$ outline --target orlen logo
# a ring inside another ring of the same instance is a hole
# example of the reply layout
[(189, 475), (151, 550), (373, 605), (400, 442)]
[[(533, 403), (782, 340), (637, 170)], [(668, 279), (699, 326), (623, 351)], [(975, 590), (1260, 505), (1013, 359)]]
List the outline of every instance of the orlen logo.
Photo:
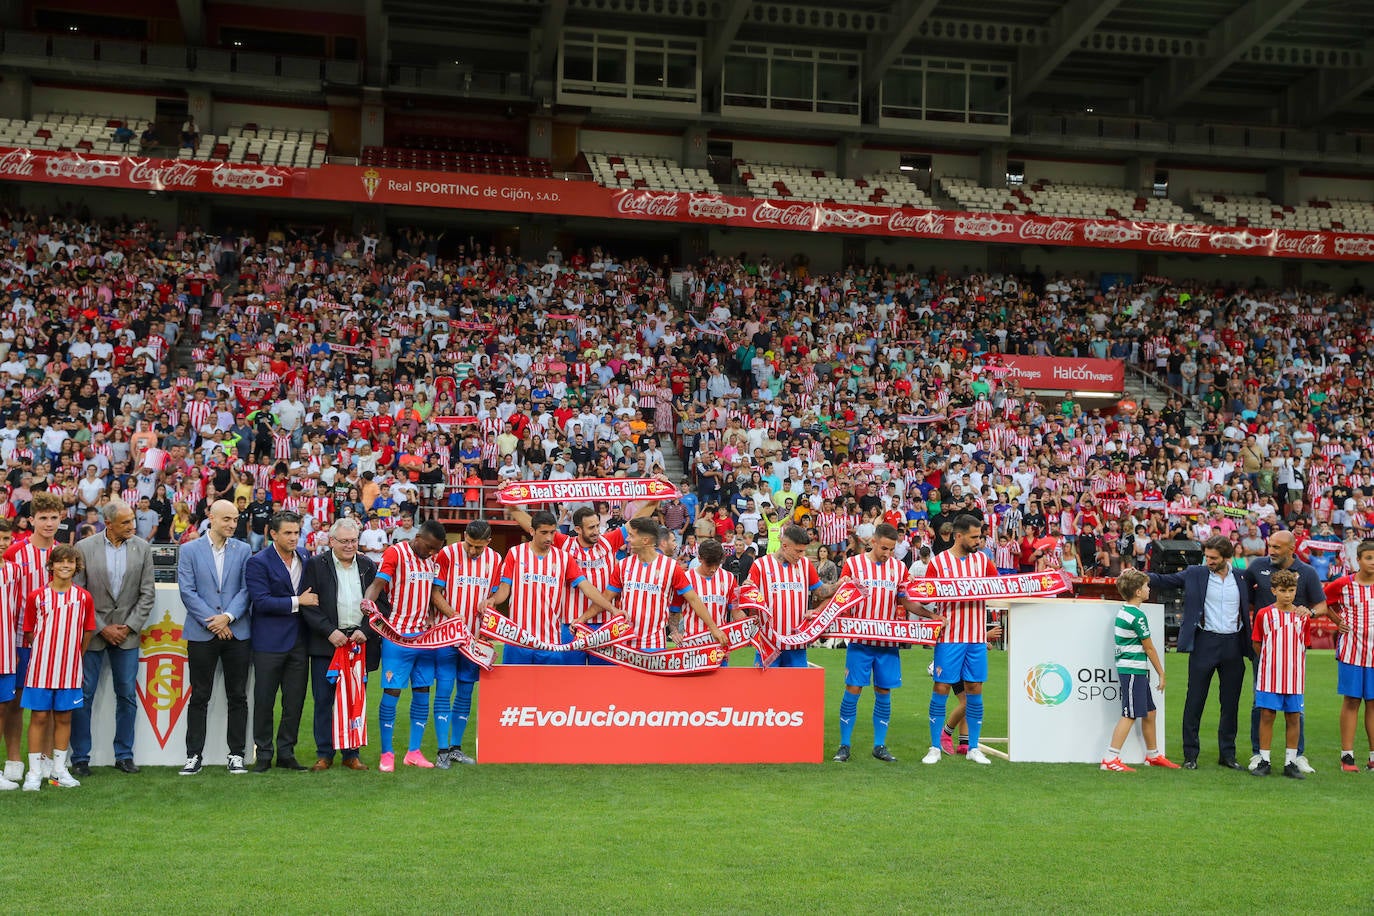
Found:
[(764, 202), (757, 205), (752, 214), (753, 221), (757, 223), (804, 228), (812, 228), (813, 209), (810, 205), (794, 204), (784, 208), (780, 208), (768, 202)]
[(37, 159), (30, 151), (22, 149), (17, 149), (0, 156), (0, 176), (32, 177), (34, 170), (34, 165)]
[(679, 209), (679, 200), (676, 194), (655, 194), (643, 192), (630, 192), (621, 195), (617, 201), (617, 211), (622, 214), (644, 216), (677, 218)]
[(117, 161), (91, 160), (79, 158), (48, 158), (45, 163), (45, 170), (48, 177), (61, 178), (84, 181), (118, 177), (121, 173), (121, 163)]
[(916, 234), (942, 235), (945, 230), (945, 216), (933, 211), (919, 214), (909, 213), (895, 209), (888, 218), (888, 231)]
[(1022, 222), (1019, 228), (1019, 237), (1024, 240), (1051, 242), (1062, 242), (1069, 243), (1075, 240), (1074, 226), (1071, 222), (1064, 220), (1056, 220), (1049, 222), (1027, 220)]
[(174, 163), (160, 166), (154, 165), (152, 160), (133, 164), (127, 179), (132, 183), (146, 185), (155, 188), (192, 188), (196, 186), (199, 167), (188, 163)]
[(1052, 707), (1060, 705), (1066, 701), (1072, 693), (1073, 683), (1070, 673), (1066, 667), (1057, 663), (1040, 663), (1029, 668), (1024, 677), (1024, 687), (1028, 698), (1038, 705)]

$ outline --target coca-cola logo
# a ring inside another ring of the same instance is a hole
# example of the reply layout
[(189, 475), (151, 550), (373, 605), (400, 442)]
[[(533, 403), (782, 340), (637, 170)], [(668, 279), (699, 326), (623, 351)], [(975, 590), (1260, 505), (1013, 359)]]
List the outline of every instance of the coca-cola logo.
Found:
[(679, 199), (676, 194), (657, 194), (642, 192), (630, 192), (620, 195), (617, 201), (617, 211), (622, 214), (655, 217), (677, 218), (679, 209)]
[(919, 214), (910, 213), (899, 210), (895, 210), (889, 215), (887, 231), (927, 235), (944, 235), (946, 220), (944, 216), (933, 211)]
[(1347, 237), (1337, 236), (1334, 242), (1334, 250), (1336, 254), (1341, 255), (1361, 257), (1369, 257), (1374, 256), (1374, 238)]
[(694, 197), (689, 203), (689, 215), (696, 218), (709, 219), (727, 219), (743, 217), (745, 213), (745, 207), (728, 203), (725, 199), (706, 197)]
[(212, 176), (212, 184), (218, 188), (245, 190), (260, 190), (284, 186), (284, 176), (261, 169), (220, 167), (215, 169)]
[(1126, 242), (1139, 240), (1144, 233), (1138, 228), (1129, 224), (1115, 223), (1088, 222), (1082, 227), (1082, 234), (1085, 241), (1103, 244), (1121, 244)]
[(25, 177), (31, 177), (33, 174), (36, 157), (26, 149), (17, 149), (0, 156), (0, 176)]
[(1210, 244), (1213, 249), (1240, 251), (1247, 251), (1267, 244), (1272, 235), (1268, 234), (1253, 234), (1247, 231), (1237, 232), (1212, 232), (1210, 238)]
[(80, 158), (48, 158), (45, 163), (45, 171), (48, 177), (82, 181), (97, 180), (108, 178), (116, 178), (120, 176), (122, 167), (119, 161), (92, 160)]
[(1013, 223), (993, 217), (981, 216), (972, 217), (956, 217), (954, 221), (954, 232), (958, 235), (970, 235), (982, 237), (988, 237), (1011, 233), (1015, 228)]
[(1177, 228), (1172, 225), (1167, 225), (1147, 231), (1146, 240), (1150, 246), (1182, 249), (1199, 250), (1205, 237), (1204, 233), (1191, 231), (1185, 228)]
[(850, 208), (842, 209), (831, 209), (819, 207), (820, 222), (822, 226), (834, 226), (844, 228), (864, 228), (881, 224), (883, 220), (881, 215)]
[(768, 202), (763, 202), (755, 207), (752, 216), (752, 220), (757, 223), (811, 229), (813, 222), (813, 207), (809, 205), (795, 204), (782, 208), (776, 206)]
[(155, 160), (148, 160), (143, 162), (135, 162), (130, 169), (128, 180), (133, 183), (160, 189), (173, 188), (195, 188), (200, 167), (190, 163), (174, 162), (164, 162), (160, 164)]
[(1326, 255), (1327, 237), (1321, 233), (1312, 233), (1296, 236), (1287, 235), (1280, 233), (1275, 246), (1277, 251), (1308, 255)]
[(1024, 220), (1020, 225), (1018, 233), (1020, 238), (1024, 240), (1051, 242), (1070, 242), (1075, 241), (1074, 224), (1066, 220), (1041, 221), (1035, 220)]

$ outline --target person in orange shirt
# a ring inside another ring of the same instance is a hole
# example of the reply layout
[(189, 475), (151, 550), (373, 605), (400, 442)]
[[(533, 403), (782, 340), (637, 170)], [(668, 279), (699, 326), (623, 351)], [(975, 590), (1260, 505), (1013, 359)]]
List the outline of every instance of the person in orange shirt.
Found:
[(370, 508), (381, 493), (381, 487), (376, 481), (374, 472), (364, 472), (361, 490), (361, 500), (364, 507)]

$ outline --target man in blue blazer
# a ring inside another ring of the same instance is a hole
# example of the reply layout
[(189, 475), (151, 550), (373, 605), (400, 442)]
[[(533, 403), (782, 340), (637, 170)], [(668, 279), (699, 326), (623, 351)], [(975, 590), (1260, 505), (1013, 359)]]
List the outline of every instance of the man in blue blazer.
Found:
[(233, 502), (218, 500), (209, 508), (209, 532), (179, 549), (177, 583), (186, 614), (183, 632), (187, 643), (191, 693), (188, 701), (186, 735), (187, 761), (179, 775), (192, 776), (201, 772), (208, 710), (217, 667), (222, 666), (227, 704), (228, 771), (236, 775), (246, 773), (244, 758), (248, 716), (247, 683), (251, 662), (250, 619), (244, 571), (252, 551), (246, 543), (233, 539), (239, 513)]
[(1245, 572), (1232, 566), (1234, 546), (1225, 536), (1212, 536), (1203, 543), (1205, 564), (1188, 567), (1179, 573), (1150, 575), (1150, 588), (1170, 587), (1184, 589), (1184, 611), (1178, 638), (1178, 651), (1189, 654), (1189, 673), (1182, 728), (1184, 768), (1196, 769), (1200, 746), (1199, 736), (1200, 722), (1214, 674), (1220, 677), (1220, 712), (1218, 728), (1219, 764), (1230, 769), (1243, 770), (1235, 755), (1238, 709), (1247, 658), (1252, 654), (1250, 588)]
[(268, 522), (269, 545), (249, 559), (244, 572), (254, 620), (252, 636), (254, 683), (253, 735), (256, 752), (255, 773), (265, 772), (272, 767), (274, 713), (279, 692), (283, 711), (276, 735), (276, 764), (279, 768), (299, 771), (307, 769), (294, 757), (308, 677), (307, 634), (299, 609), (317, 604), (319, 598), (301, 584), (309, 554), (298, 547), (301, 530), (301, 517), (292, 511), (276, 512)]

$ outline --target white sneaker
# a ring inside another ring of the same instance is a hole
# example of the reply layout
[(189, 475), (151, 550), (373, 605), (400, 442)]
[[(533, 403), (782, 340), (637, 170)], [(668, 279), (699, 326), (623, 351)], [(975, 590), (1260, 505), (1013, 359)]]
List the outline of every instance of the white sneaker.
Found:
[(73, 788), (80, 787), (80, 782), (73, 777), (68, 770), (67, 766), (70, 755), (70, 750), (54, 751), (49, 781), (50, 785), (66, 788)]
[(7, 791), (14, 790), (19, 788), (19, 783), (7, 778), (3, 776), (0, 776), (0, 791)]
[(198, 774), (202, 768), (202, 759), (200, 755), (191, 755), (187, 760), (185, 765), (177, 774), (181, 776), (190, 776)]
[(229, 755), (227, 759), (227, 769), (229, 774), (234, 775), (243, 775), (249, 772), (244, 763), (244, 758), (240, 755)]
[(981, 748), (977, 747), (971, 747), (966, 756), (969, 761), (983, 765), (990, 765), (991, 761), (983, 752)]
[(16, 760), (7, 760), (4, 765), (4, 778), (17, 782), (22, 780), (24, 775), (24, 766), (22, 761)]
[(22, 787), (23, 791), (39, 791), (43, 782), (43, 777), (41, 768), (31, 767), (26, 774)]
[(940, 748), (932, 746), (922, 759), (922, 764), (935, 764), (939, 763), (942, 755)]
[(1254, 771), (1262, 760), (1261, 754), (1255, 752), (1249, 760), (1248, 765), (1248, 770)]
[(1300, 755), (1295, 758), (1295, 762), (1299, 771), (1305, 774), (1315, 774), (1316, 770), (1310, 764), (1304, 754)]

